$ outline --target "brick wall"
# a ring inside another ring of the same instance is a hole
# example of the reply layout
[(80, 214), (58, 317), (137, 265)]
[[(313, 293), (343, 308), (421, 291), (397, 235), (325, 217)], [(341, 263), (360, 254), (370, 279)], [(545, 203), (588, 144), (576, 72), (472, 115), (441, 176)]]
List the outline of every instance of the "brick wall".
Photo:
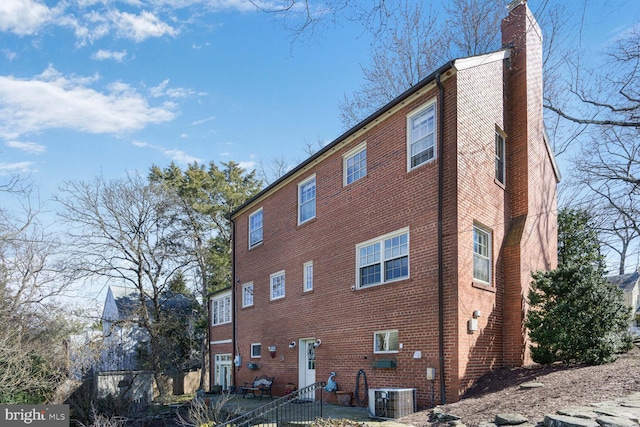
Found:
[[(263, 208), (264, 243), (248, 251), (246, 240), (249, 209), (237, 218), (237, 286), (250, 281), (254, 282), (254, 307), (243, 308), (236, 302), (239, 349), (244, 361), (249, 359), (250, 343), (260, 342), (263, 348), (259, 373), (242, 368), (237, 373), (238, 381), (247, 381), (257, 373), (275, 375), (274, 393), (280, 394), (288, 382), (298, 383), (298, 348), (290, 350), (288, 344), (303, 338), (321, 338), (322, 344), (317, 350), (316, 380), (326, 380), (332, 370), (337, 372), (336, 380), (342, 390), (354, 390), (357, 370), (365, 369), (369, 388), (390, 386), (417, 387), (420, 404), (427, 404), (431, 391), (425, 379), (426, 367), (438, 367), (437, 249), (437, 162), (432, 162), (407, 173), (406, 163), (406, 114), (435, 99), (437, 91), (434, 87), (418, 99), (405, 105), (400, 111), (343, 147), (329, 158), (306, 171), (254, 208)], [(410, 228), (410, 278), (397, 282), (356, 290), (356, 244), (406, 227)], [(315, 172), (316, 176), (317, 211), (315, 219), (301, 226), (297, 225), (297, 184)], [(342, 182), (342, 155), (363, 141), (367, 142), (367, 176), (345, 187)], [(373, 355), (373, 332), (397, 328), (403, 348), (395, 355)], [(284, 299), (270, 301), (269, 275), (282, 270), (286, 273), (286, 294)], [(314, 291), (303, 292), (303, 262), (314, 262)], [(374, 360), (396, 358), (399, 366), (394, 370), (372, 369)], [(449, 292), (448, 319), (456, 318), (455, 293)], [(455, 94), (455, 78), (444, 81), (448, 91)], [(266, 346), (277, 346), (276, 358), (269, 357)], [(456, 344), (453, 336), (446, 344), (453, 350)], [(455, 126), (454, 117), (449, 117), (446, 125)], [(455, 215), (449, 215), (450, 221), (455, 224)], [(416, 351), (421, 353), (421, 358), (413, 358)]]
[[(459, 249), (457, 260), (459, 275), (458, 281), (459, 311), (457, 329), (459, 334), (457, 351), (460, 362), (457, 373), (461, 380), (459, 392), (463, 392), (483, 374), (494, 368), (502, 365), (502, 328), (503, 324), (502, 301), (504, 286), (503, 280), (501, 248), (510, 218), (507, 187), (495, 179), (495, 139), (496, 129), (504, 130), (503, 111), (503, 61), (498, 61), (458, 71), (458, 104), (457, 169), (458, 218), (457, 241)], [(492, 280), (489, 286), (473, 281), (473, 229), (474, 225), (491, 232)], [(477, 331), (469, 333), (467, 324), (476, 310), (480, 311)]]
[[(235, 302), (238, 350), (244, 365), (235, 371), (236, 383), (251, 381), (256, 374), (275, 376), (274, 394), (282, 394), (286, 383), (298, 383), (299, 346), (291, 350), (288, 343), (306, 339), (322, 339), (316, 351), (316, 380), (326, 380), (333, 370), (340, 390), (354, 391), (357, 371), (365, 370), (369, 387), (416, 387), (419, 406), (429, 406), (433, 389), (436, 404), (440, 401), (439, 376), (432, 385), (426, 379), (426, 367), (439, 368), (438, 335), (438, 258), (437, 245), (438, 179), (437, 160), (407, 172), (406, 133), (407, 115), (439, 96), (434, 82), (355, 135), (346, 139), (236, 215), (236, 291), (250, 281), (254, 286), (254, 306), (242, 308), (240, 298)], [(525, 307), (523, 301), (532, 269), (555, 267), (555, 178), (543, 138), (541, 99), (541, 72), (536, 55), (525, 54), (518, 38), (511, 69), (504, 68), (502, 61), (491, 62), (445, 75), (444, 153), (437, 153), (444, 160), (443, 251), (445, 377), (448, 401), (455, 401), (480, 375), (495, 367), (527, 361), (522, 325)], [(405, 228), (409, 229), (409, 279), (356, 290), (356, 244)], [(492, 280), (489, 286), (473, 282), (473, 225), (488, 229), (492, 236)], [(343, 185), (343, 154), (365, 141), (367, 148), (367, 176), (347, 186)], [(300, 226), (297, 222), (297, 184), (316, 174), (316, 218)], [(528, 27), (525, 46), (538, 50), (528, 9), (522, 5), (504, 25), (505, 39), (512, 40), (516, 32)], [(494, 147), (496, 126), (507, 133), (506, 185), (494, 181)], [(402, 346), (396, 355), (378, 355), (373, 353), (373, 332), (396, 329)], [(263, 213), (263, 244), (248, 249), (248, 216), (259, 208)], [(285, 298), (270, 301), (270, 274), (285, 271)], [(303, 292), (303, 264), (313, 260), (314, 290)], [(476, 309), (481, 312), (478, 331), (469, 334), (466, 324)], [(375, 360), (396, 359), (397, 369), (373, 369)], [(250, 358), (251, 343), (261, 343), (261, 358)], [(260, 370), (248, 370), (247, 362), (258, 363)], [(276, 346), (274, 357), (270, 357), (267, 346)]]

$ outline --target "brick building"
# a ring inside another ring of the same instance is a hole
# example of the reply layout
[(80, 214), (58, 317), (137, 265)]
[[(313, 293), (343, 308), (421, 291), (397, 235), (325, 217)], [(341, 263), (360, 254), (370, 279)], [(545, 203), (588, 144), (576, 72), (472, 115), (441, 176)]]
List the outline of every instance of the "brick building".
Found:
[[(223, 297), (216, 297), (211, 333), (212, 372), (216, 373), (215, 358), (236, 359), (233, 382), (240, 384), (261, 374), (275, 376), (274, 394), (281, 395), (287, 382), (301, 387), (327, 378), (332, 370), (341, 390), (354, 391), (357, 371), (364, 370), (369, 388), (396, 387), (416, 388), (419, 407), (430, 405), (432, 389), (437, 402), (454, 401), (481, 375), (497, 367), (520, 365), (529, 361), (524, 327), (525, 301), (532, 271), (556, 267), (556, 188), (559, 176), (544, 130), (542, 102), (542, 35), (525, 1), (515, 0), (502, 24), (504, 50), (449, 62), (327, 146), (232, 213), (234, 236), (233, 288)], [(227, 303), (231, 305), (228, 322), (219, 322)], [(435, 381), (427, 381), (427, 368), (435, 368)]]

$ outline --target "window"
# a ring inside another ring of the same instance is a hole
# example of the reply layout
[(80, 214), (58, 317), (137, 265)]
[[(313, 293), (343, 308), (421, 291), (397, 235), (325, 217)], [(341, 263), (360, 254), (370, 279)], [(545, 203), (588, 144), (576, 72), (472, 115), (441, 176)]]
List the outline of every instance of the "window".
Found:
[(250, 248), (262, 243), (263, 239), (263, 213), (262, 209), (261, 209), (254, 213), (249, 216), (249, 246)]
[(412, 114), (408, 116), (407, 122), (408, 162), (408, 171), (435, 158), (436, 150), (435, 142), (436, 140), (436, 104), (434, 102)]
[(253, 293), (254, 287), (253, 283), (247, 283), (242, 286), (242, 307), (246, 307), (253, 306), (254, 301), (253, 297)]
[(365, 176), (367, 172), (366, 165), (366, 158), (367, 154), (366, 143), (360, 145), (345, 155), (343, 163), (344, 177), (344, 185), (348, 185)]
[(397, 353), (399, 348), (398, 341), (398, 330), (389, 330), (387, 331), (379, 331), (374, 333), (374, 353)]
[(261, 343), (252, 343), (251, 346), (251, 358), (260, 358), (261, 356)]
[(308, 261), (310, 262), (306, 262), (303, 266), (303, 272), (304, 292), (305, 292), (313, 290), (313, 261)]
[(473, 279), (485, 283), (490, 283), (491, 277), (491, 234), (479, 227), (474, 226), (473, 231), (473, 252), (474, 256), (473, 263)]
[(271, 300), (279, 299), (284, 298), (285, 294), (285, 272), (281, 271), (270, 276), (271, 296)]
[(212, 319), (212, 325), (216, 325), (223, 324), (231, 322), (231, 294), (226, 295), (212, 299), (211, 303)]
[(301, 183), (298, 187), (298, 211), (299, 225), (315, 217), (316, 215), (316, 178), (314, 176)]
[(505, 181), (505, 139), (503, 135), (496, 131), (495, 136), (495, 179), (504, 185)]
[(360, 244), (356, 247), (357, 255), (358, 277), (358, 287), (364, 287), (393, 281), (408, 278), (409, 274), (408, 255), (409, 251), (408, 230), (405, 230), (387, 235), (371, 241)]

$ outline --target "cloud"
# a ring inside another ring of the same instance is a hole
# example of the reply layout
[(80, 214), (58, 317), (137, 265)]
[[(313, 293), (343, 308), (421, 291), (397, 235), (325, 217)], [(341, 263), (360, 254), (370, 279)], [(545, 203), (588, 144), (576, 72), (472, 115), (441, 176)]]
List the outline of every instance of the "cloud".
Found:
[(141, 129), (150, 124), (170, 121), (174, 118), (173, 105), (168, 103), (154, 107), (149, 105), (148, 100), (127, 84), (117, 82), (110, 85), (104, 93), (90, 87), (100, 77), (64, 76), (51, 66), (41, 74), (31, 79), (21, 79), (11, 76), (0, 76), (0, 135), (6, 139), (14, 139), (22, 135), (50, 129), (67, 129), (94, 134), (120, 134)]
[(161, 146), (139, 141), (132, 141), (132, 145), (142, 148), (148, 148), (153, 149), (160, 152), (165, 156), (169, 158), (173, 161), (177, 163), (186, 165), (192, 163), (198, 162), (203, 164), (204, 160), (190, 155), (185, 152), (185, 151), (177, 149), (168, 149)]
[(247, 171), (251, 171), (255, 169), (256, 167), (256, 162), (254, 161), (242, 161), (238, 163), (239, 167), (240, 167)]
[(11, 61), (16, 58), (17, 54), (17, 53), (12, 51), (8, 49), (3, 49), (2, 52), (9, 61)]
[(36, 34), (40, 29), (54, 18), (54, 12), (44, 4), (40, 2), (32, 0), (2, 0), (0, 3), (0, 31), (12, 32), (21, 36)]
[(127, 55), (127, 50), (119, 51), (112, 51), (100, 49), (92, 55), (92, 59), (101, 61), (111, 59), (121, 63)]
[(215, 120), (215, 116), (211, 116), (203, 119), (192, 121), (192, 125), (198, 125), (203, 124), (207, 122)]
[(112, 22), (116, 29), (118, 35), (124, 38), (132, 39), (137, 42), (141, 42), (150, 37), (161, 37), (165, 35), (175, 36), (180, 32), (159, 19), (156, 15), (147, 11), (143, 11), (138, 15), (125, 12), (116, 11), (112, 11), (110, 15)]
[(168, 88), (169, 81), (170, 80), (166, 79), (157, 86), (153, 87), (149, 89), (151, 95), (156, 98), (165, 96), (171, 98), (177, 99), (178, 98), (185, 98), (194, 94), (193, 90), (182, 88)]
[(42, 154), (46, 151), (46, 147), (43, 145), (31, 142), (8, 141), (4, 143), (7, 147), (16, 149), (32, 154)]
[(34, 164), (34, 162), (17, 162), (15, 163), (0, 163), (0, 176), (10, 175), (15, 174), (22, 174), (36, 171), (32, 167)]

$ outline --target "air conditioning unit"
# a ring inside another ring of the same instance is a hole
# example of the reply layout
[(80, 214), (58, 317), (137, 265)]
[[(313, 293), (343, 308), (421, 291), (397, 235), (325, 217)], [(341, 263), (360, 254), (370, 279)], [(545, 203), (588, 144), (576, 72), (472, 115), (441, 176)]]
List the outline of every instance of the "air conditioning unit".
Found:
[(410, 414), (416, 412), (416, 389), (412, 388), (379, 388), (377, 389), (369, 389), (368, 393), (369, 411), (371, 416), (384, 419), (397, 419)]

